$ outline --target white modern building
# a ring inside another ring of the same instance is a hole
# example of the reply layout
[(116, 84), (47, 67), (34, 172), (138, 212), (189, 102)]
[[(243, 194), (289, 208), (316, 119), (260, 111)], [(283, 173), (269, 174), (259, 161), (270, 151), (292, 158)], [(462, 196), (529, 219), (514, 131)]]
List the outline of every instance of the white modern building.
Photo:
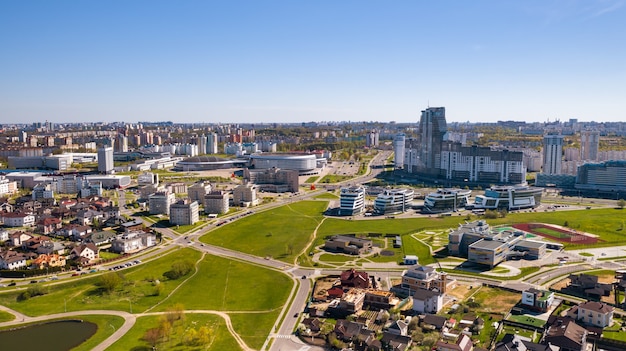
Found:
[(349, 187), (341, 188), (340, 197), (340, 202), (339, 215), (343, 215), (348, 216), (356, 215), (362, 213), (365, 209), (365, 189), (361, 186), (353, 186)]
[(114, 168), (114, 164), (113, 153), (114, 151), (112, 147), (105, 147), (98, 149), (98, 171), (102, 173), (106, 173), (107, 174), (112, 172)]
[(401, 213), (411, 209), (414, 196), (414, 190), (410, 189), (402, 188), (400, 189), (387, 189), (383, 192), (377, 195), (374, 204), (374, 211), (377, 213), (382, 214)]

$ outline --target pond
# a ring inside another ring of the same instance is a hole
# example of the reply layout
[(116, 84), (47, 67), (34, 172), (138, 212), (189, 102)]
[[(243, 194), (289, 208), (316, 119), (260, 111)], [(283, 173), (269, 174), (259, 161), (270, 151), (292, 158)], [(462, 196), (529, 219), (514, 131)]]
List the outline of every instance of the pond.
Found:
[(3, 349), (9, 350), (13, 349), (18, 350), (30, 350), (65, 351), (70, 350), (84, 342), (96, 333), (97, 329), (97, 325), (93, 323), (76, 320), (65, 320), (33, 325), (22, 328), (0, 332), (0, 344)]

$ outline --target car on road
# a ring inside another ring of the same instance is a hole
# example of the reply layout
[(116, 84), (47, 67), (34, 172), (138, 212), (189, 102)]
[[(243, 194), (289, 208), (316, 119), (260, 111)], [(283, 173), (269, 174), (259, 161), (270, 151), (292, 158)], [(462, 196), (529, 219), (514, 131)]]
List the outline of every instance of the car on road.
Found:
[(302, 279), (306, 279), (307, 278), (306, 275), (304, 275), (300, 278)]
[(299, 314), (297, 313), (296, 313), (292, 316), (295, 318), (297, 318)]

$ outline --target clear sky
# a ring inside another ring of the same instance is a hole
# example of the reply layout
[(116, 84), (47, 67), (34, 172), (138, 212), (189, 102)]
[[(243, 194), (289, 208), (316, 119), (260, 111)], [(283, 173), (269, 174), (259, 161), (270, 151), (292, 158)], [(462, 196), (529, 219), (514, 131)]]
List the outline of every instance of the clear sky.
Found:
[(491, 0), (426, 1), (340, 0), (163, 1), (117, 0), (98, 1), (2, 0), (0, 4), (0, 123), (48, 121), (59, 122), (101, 121), (248, 122), (378, 121), (417, 122), (421, 110), (429, 106), (446, 106), (448, 121), (547, 120), (577, 118), (583, 121), (626, 121), (626, 0)]

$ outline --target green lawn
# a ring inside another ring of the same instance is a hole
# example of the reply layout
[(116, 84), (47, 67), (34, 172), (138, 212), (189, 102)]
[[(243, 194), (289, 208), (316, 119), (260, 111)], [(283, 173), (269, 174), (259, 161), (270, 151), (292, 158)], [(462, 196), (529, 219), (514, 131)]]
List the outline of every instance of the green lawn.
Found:
[(336, 175), (328, 174), (323, 177), (318, 183), (336, 183), (340, 182), (354, 178), (354, 176), (342, 175)]
[(11, 321), (15, 319), (15, 317), (11, 314), (7, 312), (3, 311), (0, 311), (0, 323), (5, 322)]
[(316, 199), (322, 199), (335, 200), (340, 199), (338, 198), (340, 197), (335, 194), (330, 192), (326, 192), (324, 193), (323, 193), (314, 197)]
[(540, 328), (544, 326), (546, 322), (542, 320), (535, 318), (531, 316), (523, 315), (510, 315), (508, 319), (506, 320), (508, 320), (522, 324), (528, 325), (528, 326)]
[(117, 258), (117, 257), (121, 256), (120, 254), (102, 250), (100, 252), (99, 250), (99, 255), (102, 260), (113, 259)]
[[(168, 335), (169, 339), (161, 342), (157, 345), (157, 349), (162, 350), (241, 350), (236, 341), (228, 331), (224, 321), (221, 317), (209, 314), (194, 314), (186, 313), (183, 322), (177, 322), (172, 330)], [(150, 351), (152, 349), (148, 343), (141, 339), (148, 329), (159, 327), (159, 316), (148, 316), (138, 318), (136, 323), (131, 330), (115, 343), (106, 350), (111, 351)], [(191, 328), (198, 329), (203, 326), (208, 326), (212, 331), (209, 345), (194, 347), (187, 346), (182, 344), (183, 334)]]
[(155, 309), (155, 311), (164, 311), (176, 304), (183, 304), (186, 310), (190, 310), (257, 311), (274, 311), (283, 306), (293, 285), (293, 281), (283, 273), (253, 265), (220, 257), (207, 255), (199, 265), (199, 271), (171, 296)]
[[(234, 330), (240, 335), (247, 345), (259, 351), (271, 330), (274, 323), (278, 317), (279, 311), (272, 313), (256, 313), (258, 314), (232, 313), (229, 314)], [(287, 315), (286, 318), (291, 318), (291, 315)]]
[(207, 224), (207, 221), (199, 221), (194, 224), (188, 225), (175, 226), (171, 226), (173, 230), (174, 231), (180, 234), (184, 234), (199, 228)]
[[(114, 291), (110, 293), (102, 292), (100, 288), (96, 285), (100, 278), (96, 276), (79, 279), (73, 279), (65, 283), (49, 286), (49, 293), (45, 295), (31, 298), (25, 301), (16, 301), (20, 292), (11, 292), (0, 294), (0, 304), (16, 310), (31, 316), (36, 316), (64, 312), (66, 306), (68, 311), (100, 309), (129, 311), (131, 307), (135, 313), (143, 311), (159, 302), (183, 281), (185, 277), (175, 280), (164, 279), (163, 274), (171, 269), (172, 262), (184, 260), (197, 261), (202, 255), (197, 251), (188, 248), (175, 251), (150, 262), (120, 271), (124, 278), (124, 282)], [(157, 289), (151, 280), (159, 279), (162, 286), (159, 296), (155, 295)]]
[(305, 180), (305, 183), (309, 184), (313, 183), (319, 179), (319, 176), (312, 176), (306, 179), (308, 180)]
[(200, 238), (200, 242), (221, 246), (238, 251), (263, 257), (268, 256), (287, 262), (293, 262), (295, 258), (307, 244), (318, 224), (323, 218), (322, 214), (328, 203), (324, 201), (302, 201), (293, 203), (240, 219), (235, 222), (212, 231)]
[(321, 255), (320, 254), (319, 260), (323, 262), (334, 263), (344, 263), (350, 261), (358, 260), (360, 256), (351, 256), (339, 254), (326, 253)]
[(571, 236), (570, 235), (548, 228), (543, 227), (541, 228), (533, 228), (534, 231), (541, 233), (550, 237), (559, 238), (568, 238)]
[(626, 333), (622, 331), (621, 332), (621, 327), (624, 320), (618, 318), (614, 318), (614, 322), (612, 326), (604, 329), (603, 332), (602, 337), (615, 340), (626, 342)]

